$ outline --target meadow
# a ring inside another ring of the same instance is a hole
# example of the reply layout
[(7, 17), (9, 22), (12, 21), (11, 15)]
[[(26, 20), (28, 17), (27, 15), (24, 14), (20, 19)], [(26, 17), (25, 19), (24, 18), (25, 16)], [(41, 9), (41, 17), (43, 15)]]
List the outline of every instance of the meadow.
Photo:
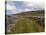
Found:
[[(45, 31), (45, 27), (44, 18), (45, 20), (44, 14), (44, 10), (40, 10), (38, 11), (31, 11), (19, 13), (18, 14), (6, 15), (6, 31), (8, 35), (8, 33), (11, 34), (12, 33), (13, 34), (18, 33), (16, 34), (21, 33), (31, 33), (40, 32), (44, 32)], [(10, 31), (9, 32), (9, 30), (10, 30)]]

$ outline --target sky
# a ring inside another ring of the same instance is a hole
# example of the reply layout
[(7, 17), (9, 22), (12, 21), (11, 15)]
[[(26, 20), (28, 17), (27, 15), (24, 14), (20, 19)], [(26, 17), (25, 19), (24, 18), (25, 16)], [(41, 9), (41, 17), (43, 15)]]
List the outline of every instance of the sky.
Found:
[(44, 10), (44, 1), (43, 0), (41, 1), (38, 0), (38, 1), (31, 0), (33, 1), (27, 0), (29, 1), (7, 1), (6, 6), (6, 14), (9, 14), (7, 15), (11, 14), (15, 14), (23, 12), (31, 11), (36, 10)]

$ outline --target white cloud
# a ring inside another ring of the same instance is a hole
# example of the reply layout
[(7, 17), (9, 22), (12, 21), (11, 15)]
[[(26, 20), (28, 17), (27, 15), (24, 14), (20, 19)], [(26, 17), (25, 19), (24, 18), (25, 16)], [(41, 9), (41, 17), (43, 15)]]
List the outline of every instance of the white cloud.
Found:
[(25, 8), (24, 11), (31, 11), (31, 9)]
[(25, 8), (24, 10), (22, 9), (18, 9), (18, 11), (22, 11), (20, 12), (25, 11), (31, 11), (31, 9)]
[(31, 8), (31, 10), (34, 8), (39, 9), (40, 7), (41, 10), (45, 8), (44, 1), (42, 0), (43, 1), (39, 0), (34, 1), (36, 0), (32, 0), (28, 1), (24, 2), (24, 3), (26, 6), (27, 7)]
[(45, 0), (5, 0), (8, 1), (24, 1), (35, 2), (41, 2), (42, 1), (43, 2)]
[(26, 0), (29, 2), (39, 2), (40, 3), (45, 1), (43, 0)]
[(29, 11), (29, 9), (25, 9), (25, 11)]
[(22, 9), (18, 9), (18, 10), (22, 11)]
[[(21, 12), (32, 11), (32, 10), (35, 10), (36, 7), (36, 10), (41, 9), (41, 8), (44, 8), (44, 1), (43, 0), (41, 1), (41, 0), (36, 1), (36, 0), (30, 0), (30, 1), (29, 0), (25, 2), (25, 1), (23, 5), (25, 6), (24, 10), (23, 9), (18, 9), (16, 10), (16, 6), (13, 5), (7, 4), (7, 10), (11, 10), (12, 14), (21, 13)], [(28, 8), (28, 7), (31, 7), (31, 9)], [(19, 6), (19, 5), (18, 5)], [(32, 7), (31, 6), (32, 6)], [(27, 8), (26, 7), (27, 7)]]
[(27, 0), (5, 0), (8, 1), (29, 1)]
[(29, 7), (34, 4), (29, 4), (27, 6)]
[(28, 4), (28, 6), (34, 5), (33, 4), (37, 5), (41, 5), (41, 7), (43, 3), (44, 5), (44, 1), (42, 0), (32, 0), (24, 2)]
[(5, 9), (9, 10), (13, 10), (17, 8), (13, 5), (11, 5), (7, 3), (6, 7), (8, 8)]

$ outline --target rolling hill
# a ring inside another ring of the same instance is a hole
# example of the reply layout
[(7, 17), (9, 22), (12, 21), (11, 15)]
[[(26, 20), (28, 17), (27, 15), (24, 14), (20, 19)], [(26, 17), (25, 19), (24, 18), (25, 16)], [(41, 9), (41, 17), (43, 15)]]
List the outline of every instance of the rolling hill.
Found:
[(45, 26), (44, 19), (45, 19), (44, 14), (44, 10), (39, 10), (37, 11), (31, 11), (19, 13), (18, 14), (6, 15), (6, 33), (10, 33), (8, 34), (13, 33), (29, 33), (40, 32), (44, 32), (45, 27), (43, 26)]

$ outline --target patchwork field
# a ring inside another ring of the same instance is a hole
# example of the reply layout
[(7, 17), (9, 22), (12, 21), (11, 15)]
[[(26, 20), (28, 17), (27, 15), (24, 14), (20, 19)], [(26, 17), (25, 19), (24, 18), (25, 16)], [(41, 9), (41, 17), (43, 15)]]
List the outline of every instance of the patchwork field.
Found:
[(37, 11), (30, 11), (17, 14), (7, 15), (6, 16), (6, 32), (7, 34), (10, 33), (8, 34), (13, 33), (13, 34), (16, 33), (31, 33), (40, 32), (44, 32), (45, 27), (43, 26), (45, 26), (44, 19), (45, 19), (44, 16), (44, 10), (41, 10)]

